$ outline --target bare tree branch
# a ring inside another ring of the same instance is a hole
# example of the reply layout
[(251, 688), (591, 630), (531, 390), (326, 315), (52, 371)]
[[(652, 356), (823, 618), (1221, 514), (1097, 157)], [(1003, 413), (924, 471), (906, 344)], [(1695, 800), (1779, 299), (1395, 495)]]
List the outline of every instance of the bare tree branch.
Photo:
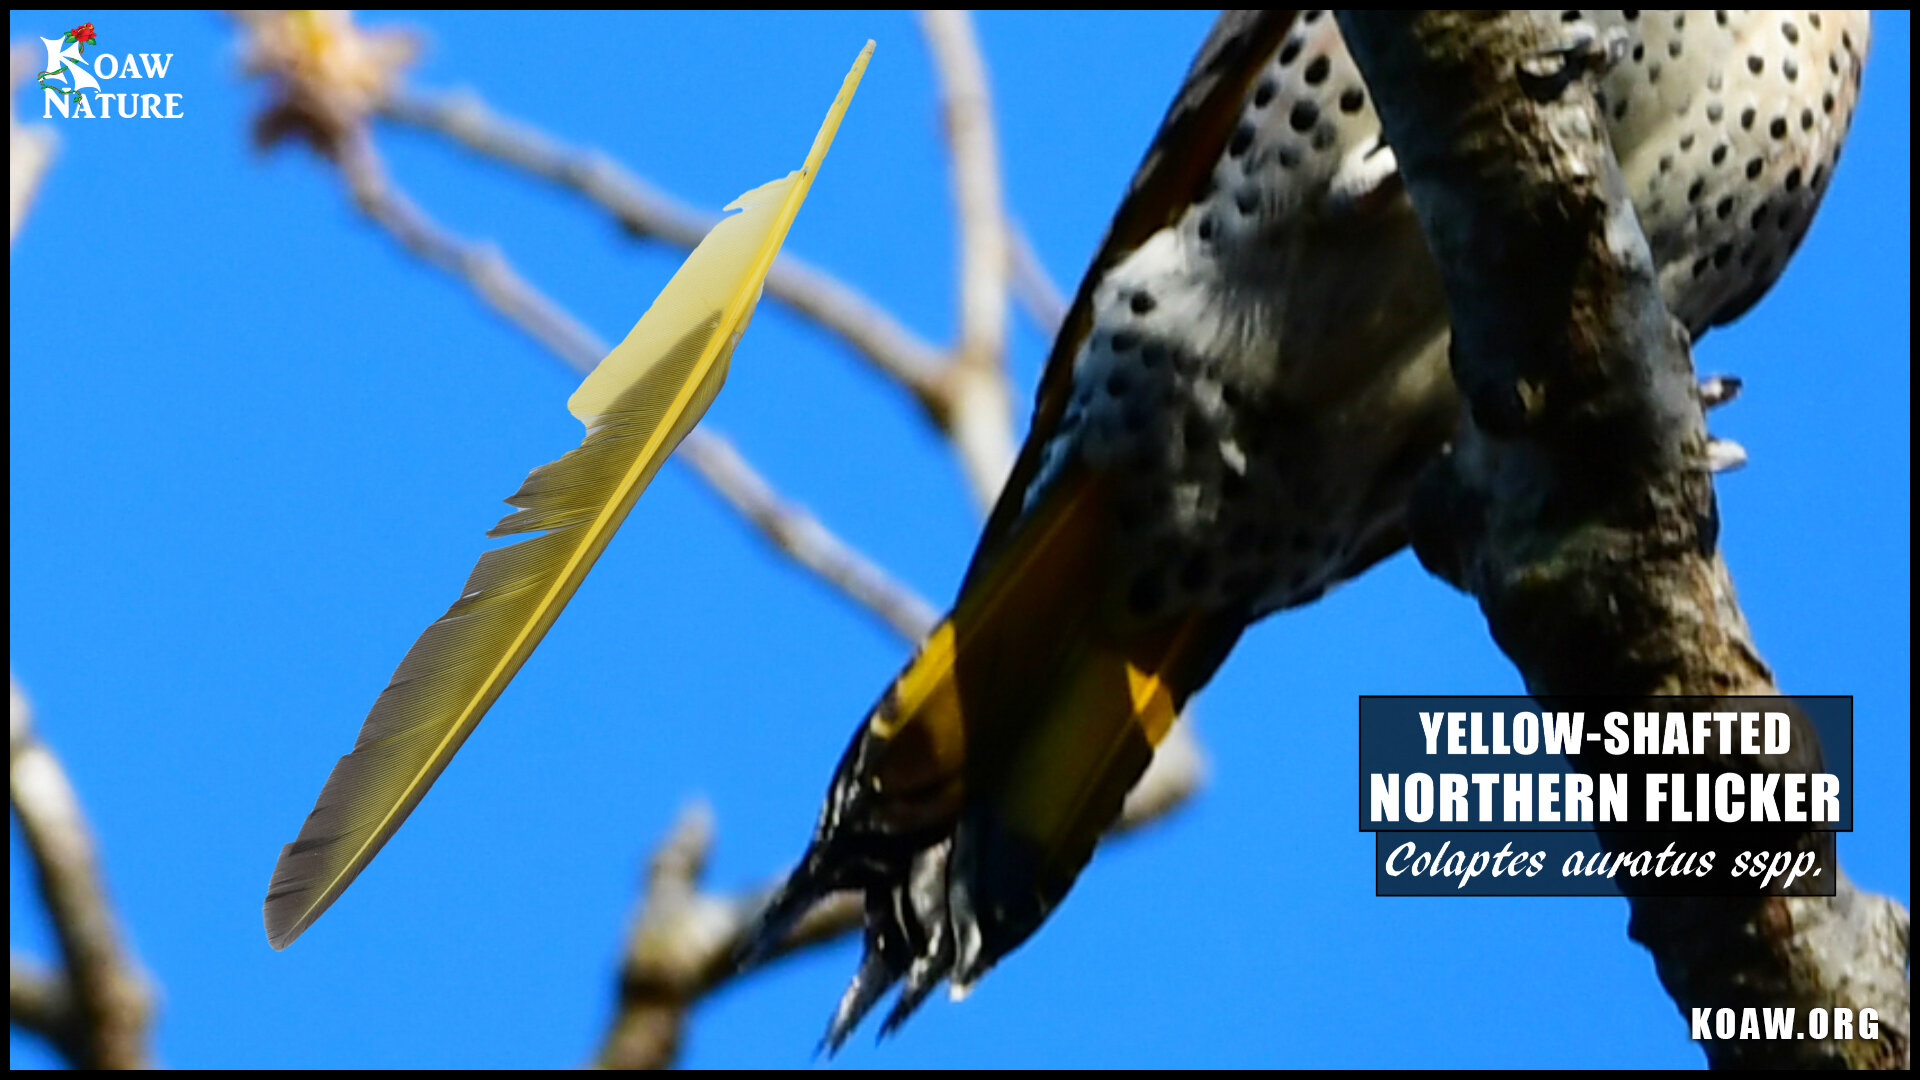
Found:
[(92, 834), (76, 794), (59, 761), (34, 730), (31, 706), (17, 681), (10, 678), (10, 801), (61, 949), (63, 972), (50, 973), (17, 956), (10, 957), (10, 1020), (50, 1040), (73, 1066), (81, 1068), (144, 1068), (150, 1064), (149, 1029), (154, 1010), (153, 994), (141, 966), (126, 946), (101, 873)]
[[(494, 310), (577, 371), (590, 373), (607, 351), (607, 345), (517, 273), (497, 248), (462, 241), (433, 221), (391, 183), (369, 135), (363, 128), (346, 132), (336, 143), (335, 158), (358, 206), (408, 250), (463, 283)], [(689, 434), (674, 457), (691, 468), (773, 547), (899, 632), (915, 633), (933, 625), (932, 608), (926, 601), (837, 536), (804, 507), (781, 498), (726, 438), (703, 425)]]
[(945, 373), (949, 414), (945, 426), (979, 505), (987, 509), (997, 498), (1015, 459), (1010, 395), (1005, 374), (1007, 290), (1011, 259), (1001, 188), (1001, 171), (986, 70), (968, 13), (960, 11), (924, 11), (920, 20), (939, 80), (960, 244), (960, 331), (953, 361)]
[[(1478, 597), (1494, 637), (1537, 695), (1779, 695), (1772, 673), (1759, 655), (1720, 555), (1707, 435), (1684, 330), (1664, 308), (1651, 256), (1604, 132), (1590, 77), (1609, 62), (1608, 47), (1583, 25), (1526, 13), (1342, 12), (1341, 27), (1371, 91), (1449, 296), (1454, 375), (1469, 409), (1453, 454), (1424, 478), (1412, 509), (1413, 544), (1428, 568)], [(1842, 877), (1834, 897), (1696, 898), (1630, 896), (1630, 935), (1652, 952), (1662, 983), (1681, 1009), (1757, 1006), (1877, 1010), (1880, 1038), (1715, 1039), (1701, 1045), (1715, 1067), (1910, 1067), (1909, 915), (1899, 903), (1860, 891)]]
[(1025, 231), (1017, 225), (1009, 223), (1012, 263), (1010, 285), (1013, 295), (1042, 336), (1050, 340), (1057, 334), (1069, 306), (1068, 299), (1045, 268)]
[(18, 118), (16, 95), (21, 84), (35, 73), (35, 59), (30, 45), (22, 43), (10, 48), (9, 101), (10, 169), (10, 246), (17, 238), (57, 148), (57, 137), (49, 125), (23, 125)]
[[(653, 855), (625, 947), (618, 1007), (593, 1064), (603, 1068), (664, 1068), (675, 1062), (688, 1010), (707, 994), (782, 957), (839, 939), (861, 928), (864, 910), (858, 892), (838, 893), (810, 911), (775, 951), (744, 971), (733, 968), (733, 961), (769, 889), (735, 897), (703, 893), (700, 882), (714, 839), (712, 812), (701, 802), (688, 806)], [(1127, 832), (1163, 818), (1193, 795), (1204, 782), (1205, 763), (1188, 721), (1172, 729), (1147, 773), (1133, 789), (1110, 836)]]
[[(597, 152), (579, 150), (495, 115), (473, 94), (426, 99), (401, 92), (397, 70), (412, 53), (404, 34), (359, 31), (341, 16), (256, 13), (241, 18), (250, 30), (249, 66), (278, 79), (282, 91), (256, 125), (263, 138), (303, 136), (338, 167), (358, 207), (406, 249), (467, 286), (491, 308), (578, 371), (591, 371), (607, 349), (587, 328), (520, 276), (496, 249), (458, 238), (433, 221), (388, 177), (366, 122), (373, 115), (442, 134), (470, 150), (578, 192), (635, 234), (691, 248), (716, 219), (689, 208)], [(934, 12), (923, 23), (941, 75), (962, 248), (961, 336), (951, 355), (926, 344), (860, 292), (784, 254), (768, 279), (767, 293), (834, 334), (908, 391), (949, 439), (982, 507), (995, 498), (1014, 457), (1004, 359), (1011, 245), (1025, 244), (1006, 225), (983, 61), (966, 16)], [(762, 894), (723, 898), (699, 891), (713, 832), (711, 812), (699, 806), (688, 810), (653, 856), (625, 951), (619, 1007), (595, 1063), (608, 1068), (670, 1065), (690, 1006), (736, 975), (731, 959)], [(726, 440), (703, 427), (689, 434), (677, 454), (779, 550), (880, 618), (908, 644), (918, 643), (937, 621), (933, 607), (834, 536), (806, 510), (782, 500)], [(1189, 724), (1177, 725), (1127, 801), (1116, 833), (1164, 816), (1187, 800), (1204, 781), (1205, 763)], [(839, 938), (861, 925), (860, 898), (850, 894), (829, 899), (805, 917), (776, 956)], [(1058, 322), (1063, 301), (1029, 250), (1018, 276), (1031, 313), (1043, 326)], [(339, 93), (327, 83), (340, 77), (351, 85)]]
[(10, 955), (10, 1024), (45, 1040), (54, 1045), (69, 1062), (81, 1061), (84, 1041), (78, 1029), (78, 1019), (67, 980), (59, 973), (50, 970), (33, 958), (19, 953)]
[[(477, 154), (520, 169), (582, 195), (610, 215), (631, 234), (691, 250), (718, 220), (663, 192), (601, 152), (569, 146), (537, 130), (497, 115), (476, 93), (464, 92), (433, 97), (401, 92), (384, 102), (380, 113), (388, 119), (445, 136)], [(792, 254), (781, 253), (767, 279), (765, 293), (833, 334), (885, 375), (905, 388), (928, 413), (942, 413), (940, 378), (946, 362), (942, 351), (922, 340), (861, 292)]]

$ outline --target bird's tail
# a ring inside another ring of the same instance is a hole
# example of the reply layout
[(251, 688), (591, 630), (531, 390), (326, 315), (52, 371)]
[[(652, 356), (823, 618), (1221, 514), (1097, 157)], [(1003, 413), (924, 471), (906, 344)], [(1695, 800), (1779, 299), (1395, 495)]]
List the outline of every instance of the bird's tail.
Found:
[(761, 953), (776, 946), (810, 907), (837, 890), (860, 889), (866, 894), (866, 955), (829, 1029), (825, 1045), (835, 1048), (890, 986), (905, 978), (906, 987), (882, 1031), (896, 1027), (943, 978), (963, 989), (1029, 936), (1068, 890), (1189, 694), (1209, 677), (1237, 636), (1241, 620), (1197, 613), (1147, 624), (1128, 617), (1113, 593), (1110, 540), (1115, 534), (1100, 480), (1082, 475), (1058, 477), (990, 566), (972, 577), (952, 612), (883, 695), (843, 756), (806, 857), (763, 908), (748, 948)]

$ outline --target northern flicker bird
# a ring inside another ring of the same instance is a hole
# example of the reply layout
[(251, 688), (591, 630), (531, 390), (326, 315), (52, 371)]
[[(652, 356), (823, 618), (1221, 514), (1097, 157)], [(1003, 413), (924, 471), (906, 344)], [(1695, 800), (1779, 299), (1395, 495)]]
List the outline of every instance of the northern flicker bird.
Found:
[[(839, 765), (808, 852), (762, 913), (756, 947), (766, 948), (824, 894), (858, 888), (866, 897), (866, 953), (826, 1036), (835, 1047), (889, 987), (906, 980), (886, 1027), (900, 1023), (942, 979), (962, 991), (1033, 933), (1066, 893), (1185, 701), (1209, 679), (1250, 621), (1311, 601), (1404, 545), (1403, 509), (1417, 474), (1442, 448), (1457, 424), (1443, 291), (1361, 77), (1326, 11), (1225, 14), (1203, 44), (1076, 295), (1042, 378), (1030, 435), (979, 544), (955, 606), (863, 721)], [(1858, 91), (1869, 26), (1864, 12), (1568, 11), (1553, 17), (1588, 24), (1619, 56), (1600, 84), (1600, 104), (1673, 313), (1696, 336), (1745, 312), (1778, 276), (1829, 184)]]

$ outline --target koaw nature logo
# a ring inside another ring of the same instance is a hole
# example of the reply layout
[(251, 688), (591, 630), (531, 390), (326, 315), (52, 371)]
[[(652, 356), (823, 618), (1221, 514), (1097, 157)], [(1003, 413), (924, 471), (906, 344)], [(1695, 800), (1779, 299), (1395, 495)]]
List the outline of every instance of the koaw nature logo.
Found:
[(102, 82), (118, 79), (164, 80), (174, 54), (128, 53), (120, 56), (104, 51), (90, 60), (86, 55), (88, 47), (98, 42), (94, 25), (87, 21), (57, 39), (41, 38), (47, 53), (47, 65), (37, 80), (44, 93), (43, 119), (51, 119), (56, 112), (64, 118), (182, 119), (182, 93), (106, 92)]

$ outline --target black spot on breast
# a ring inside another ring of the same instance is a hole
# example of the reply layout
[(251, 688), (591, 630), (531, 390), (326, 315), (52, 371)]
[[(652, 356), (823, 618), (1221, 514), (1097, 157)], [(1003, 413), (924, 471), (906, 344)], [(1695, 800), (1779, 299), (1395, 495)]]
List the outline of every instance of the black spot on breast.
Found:
[(1269, 104), (1275, 95), (1276, 91), (1275, 84), (1270, 80), (1262, 80), (1256, 88), (1252, 104), (1257, 108), (1262, 108)]
[(1309, 24), (1316, 21), (1326, 13), (1324, 9), (1307, 10), (1303, 16), (1303, 22)]
[(1213, 218), (1209, 216), (1203, 218), (1199, 224), (1197, 231), (1199, 238), (1204, 241), (1212, 240), (1216, 226)]
[(1716, 214), (1719, 219), (1724, 221), (1730, 218), (1734, 209), (1734, 199), (1730, 196), (1722, 199), (1716, 207)]
[(1813, 29), (1818, 30), (1823, 27), (1823, 22), (1822, 15), (1817, 11), (1813, 11), (1808, 13), (1808, 21)]
[(1294, 131), (1303, 133), (1313, 129), (1319, 118), (1319, 107), (1313, 100), (1301, 100), (1295, 104), (1289, 115), (1289, 123)]
[(1251, 215), (1257, 207), (1259, 200), (1258, 191), (1250, 187), (1239, 189), (1235, 196), (1235, 206), (1242, 215)]
[(1673, 166), (1674, 162), (1672, 155), (1661, 155), (1658, 161), (1657, 166), (1658, 171), (1662, 173), (1670, 172)]
[(1803, 131), (1810, 131), (1814, 125), (1815, 119), (1812, 109), (1808, 108), (1802, 110), (1800, 117), (1800, 125)]
[(1715, 147), (1710, 156), (1711, 163), (1716, 166), (1723, 164), (1729, 152), (1729, 145), (1723, 142)]
[(1822, 107), (1824, 113), (1831, 114), (1835, 106), (1835, 99), (1831, 92), (1823, 93), (1822, 102)]
[(1716, 269), (1724, 269), (1731, 260), (1733, 253), (1732, 243), (1723, 243), (1715, 249), (1712, 258), (1713, 264)]
[(1810, 179), (1810, 185), (1815, 188), (1819, 188), (1823, 182), (1826, 165), (1823, 163), (1816, 165)]
[(1358, 87), (1345, 90), (1339, 98), (1339, 108), (1343, 113), (1352, 114), (1357, 113), (1365, 106), (1365, 92)]
[(1781, 31), (1786, 40), (1791, 43), (1797, 44), (1800, 39), (1800, 34), (1796, 25), (1790, 20), (1781, 23)]
[(1784, 117), (1776, 117), (1770, 122), (1769, 132), (1774, 139), (1782, 139), (1786, 137), (1789, 125)]
[(1151, 312), (1156, 306), (1156, 301), (1148, 292), (1141, 290), (1134, 293), (1131, 298), (1129, 304), (1131, 311), (1136, 315), (1145, 315)]
[(1581, 10), (1563, 10), (1561, 14), (1561, 18), (1563, 22), (1573, 22), (1578, 21), (1582, 16)]
[(1677, 59), (1683, 55), (1683, 40), (1677, 37), (1670, 40), (1667, 47), (1668, 58)]
[(1782, 73), (1789, 82), (1797, 81), (1799, 71), (1798, 64), (1791, 58), (1785, 58), (1782, 62)]
[(1740, 118), (1740, 124), (1743, 129), (1750, 131), (1757, 117), (1756, 110), (1752, 107), (1748, 107), (1742, 111)]
[(1326, 55), (1322, 54), (1315, 57), (1304, 70), (1303, 77), (1309, 85), (1319, 85), (1324, 81), (1330, 72), (1331, 63)]
[(1291, 64), (1298, 56), (1303, 46), (1303, 40), (1297, 36), (1293, 36), (1286, 41), (1278, 55), (1278, 62), (1283, 67)]
[(1236, 131), (1228, 144), (1228, 153), (1230, 157), (1238, 158), (1245, 154), (1252, 144), (1255, 137), (1255, 132), (1252, 126), (1243, 124)]
[(1278, 148), (1274, 155), (1273, 159), (1277, 167), (1284, 169), (1290, 169), (1299, 165), (1302, 159), (1301, 149), (1296, 145), (1287, 144)]
[(1323, 125), (1315, 130), (1310, 140), (1312, 149), (1319, 151), (1325, 150), (1332, 147), (1337, 137), (1335, 130), (1331, 127)]
[(1747, 163), (1745, 174), (1748, 180), (1756, 180), (1761, 174), (1764, 167), (1764, 162), (1762, 158), (1758, 157), (1754, 157)]
[(1631, 52), (1631, 58), (1633, 62), (1639, 63), (1644, 61), (1645, 51), (1644, 43), (1635, 44)]
[(1728, 26), (1729, 22), (1729, 14), (1728, 10), (1715, 10), (1715, 19), (1717, 24), (1722, 27)]
[(1764, 203), (1756, 208), (1750, 218), (1749, 228), (1756, 231), (1763, 227), (1767, 213), (1771, 205)]
[(1615, 121), (1623, 120), (1628, 111), (1629, 105), (1629, 101), (1624, 98), (1615, 104), (1612, 111), (1612, 115)]
[(1791, 193), (1798, 190), (1802, 182), (1802, 175), (1800, 167), (1794, 167), (1787, 175), (1784, 182), (1785, 191)]
[(1702, 276), (1710, 265), (1711, 259), (1703, 257), (1695, 261), (1691, 268), (1691, 274), (1694, 278), (1698, 278)]
[(1111, 349), (1118, 354), (1130, 351), (1138, 344), (1139, 338), (1137, 334), (1130, 331), (1118, 331), (1113, 334), (1110, 340)]
[(1690, 132), (1681, 137), (1679, 147), (1682, 152), (1689, 152), (1695, 144), (1696, 138), (1694, 134)]
[(1708, 103), (1705, 110), (1705, 115), (1710, 122), (1719, 123), (1722, 119), (1724, 115), (1724, 111), (1722, 103), (1716, 100)]
[(1758, 75), (1764, 71), (1764, 59), (1756, 54), (1748, 56), (1747, 63), (1748, 70), (1753, 74)]
[(1687, 198), (1690, 203), (1698, 201), (1703, 193), (1704, 189), (1704, 178), (1696, 178), (1689, 187), (1687, 194)]

